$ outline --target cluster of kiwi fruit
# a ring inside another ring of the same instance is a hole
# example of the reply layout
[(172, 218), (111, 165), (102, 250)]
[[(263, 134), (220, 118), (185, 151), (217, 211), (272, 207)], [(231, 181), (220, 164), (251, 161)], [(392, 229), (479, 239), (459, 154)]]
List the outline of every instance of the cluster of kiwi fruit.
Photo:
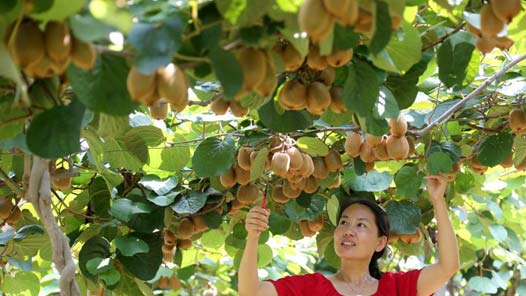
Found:
[(131, 67), (127, 79), (127, 87), (132, 100), (150, 107), (150, 111), (155, 119), (162, 119), (166, 118), (168, 110), (168, 102), (173, 110), (180, 113), (188, 105), (188, 92), (189, 82), (183, 70), (177, 65), (171, 63), (164, 67), (160, 68), (151, 74), (145, 74), (141, 72), (134, 66)]
[(243, 83), (240, 91), (234, 98), (234, 100), (239, 101), (250, 92), (252, 91), (263, 97), (266, 97), (272, 94), (277, 85), (277, 73), (272, 58), (269, 53), (263, 50), (251, 47), (242, 47), (234, 51), (238, 61), (241, 66), (243, 74)]
[(485, 54), (490, 52), (496, 47), (502, 50), (509, 49), (514, 43), (514, 41), (507, 37), (500, 34), (504, 29), (506, 25), (510, 23), (515, 16), (521, 12), (521, 0), (492, 0), (488, 3), (484, 4), (480, 10), (480, 27), (477, 27), (472, 24), (467, 23), (467, 30), (477, 38), (476, 45), (479, 50), (480, 51)]
[[(344, 26), (353, 26), (355, 32), (362, 33), (370, 33), (374, 24), (372, 10), (373, 1), (343, 0), (305, 0), (298, 13), (298, 22), (301, 30), (307, 34), (313, 43), (318, 44), (327, 38), (333, 30), (335, 22), (338, 22)], [(391, 15), (391, 24), (393, 31), (400, 27), (402, 19), (400, 15)]]
[(13, 205), (13, 204), (10, 198), (6, 197), (1, 197), (0, 200), (0, 219), (4, 222), (1, 224), (6, 223), (12, 225), (16, 224), (20, 219), (22, 214), (20, 209), (17, 205)]
[(176, 291), (182, 288), (182, 285), (180, 281), (174, 273), (170, 276), (161, 276), (158, 281), (158, 285), (159, 289), (164, 290), (169, 290)]
[(316, 219), (312, 220), (303, 220), (298, 222), (299, 228), (301, 232), (304, 237), (311, 237), (313, 236), (319, 231), (323, 228), (324, 222), (323, 216), (319, 215)]
[(63, 74), (71, 61), (77, 66), (83, 69), (88, 70), (92, 69), (95, 64), (96, 58), (96, 51), (93, 44), (80, 41), (71, 34), (67, 23), (63, 22), (48, 22), (45, 27), (45, 31), (41, 31), (37, 23), (28, 19), (22, 21), (18, 27), (14, 26), (11, 29), (11, 34), (7, 34), (8, 40), (11, 39), (10, 35), (15, 34), (12, 39), (12, 43), (8, 43), (8, 48), (11, 56), (16, 64), (23, 68), (28, 75), (37, 78), (44, 78)]
[(71, 187), (71, 176), (69, 170), (63, 167), (59, 167), (61, 168), (54, 169), (52, 168), (50, 174), (51, 172), (51, 183), (53, 187), (54, 188), (63, 192), (68, 191)]
[(354, 158), (359, 156), (363, 162), (367, 163), (367, 170), (373, 168), (375, 160), (385, 161), (388, 160), (402, 160), (414, 154), (414, 144), (411, 138), (406, 137), (407, 127), (407, 122), (403, 115), (401, 115), (397, 118), (389, 119), (388, 122), (390, 129), (390, 135), (376, 136), (367, 133), (364, 138), (360, 132), (355, 132), (353, 131), (347, 136), (345, 144), (345, 150), (348, 155)]
[(225, 100), (222, 95), (219, 95), (212, 99), (210, 106), (212, 112), (216, 115), (224, 115), (229, 110), (234, 116), (238, 117), (242, 117), (248, 114), (249, 110), (247, 107), (242, 106), (240, 99), (236, 99), (229, 101)]
[(417, 228), (415, 233), (409, 234), (401, 234), (391, 233), (389, 240), (389, 243), (393, 243), (399, 240), (407, 244), (415, 244), (420, 242), (423, 240), (424, 236), (422, 232), (419, 228)]

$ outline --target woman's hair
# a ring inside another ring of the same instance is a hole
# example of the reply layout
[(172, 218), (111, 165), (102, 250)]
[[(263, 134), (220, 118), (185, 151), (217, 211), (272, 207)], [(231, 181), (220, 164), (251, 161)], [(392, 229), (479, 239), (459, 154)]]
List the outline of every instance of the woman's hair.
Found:
[[(368, 207), (373, 213), (375, 217), (375, 222), (377, 226), (378, 230), (378, 237), (385, 236), (389, 239), (390, 229), (390, 223), (386, 211), (379, 205), (375, 201), (367, 199), (361, 198), (352, 198), (348, 199), (340, 203), (340, 210), (338, 214), (338, 224), (344, 210), (352, 205), (356, 204), (360, 204)], [(382, 257), (387, 247), (386, 247), (380, 251), (374, 253), (369, 264), (369, 271), (371, 276), (379, 280), (381, 278), (382, 274), (379, 269), (377, 260)]]

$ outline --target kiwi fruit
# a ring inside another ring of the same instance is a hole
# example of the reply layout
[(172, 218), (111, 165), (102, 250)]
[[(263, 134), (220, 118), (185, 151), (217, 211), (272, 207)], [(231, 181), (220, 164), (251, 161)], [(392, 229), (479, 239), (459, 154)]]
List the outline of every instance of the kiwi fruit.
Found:
[(175, 250), (175, 245), (163, 245), (162, 248), (163, 261), (166, 263), (173, 263), (173, 258), (175, 254), (176, 248)]
[(308, 222), (305, 220), (298, 222), (301, 233), (305, 237), (311, 237), (315, 235), (317, 233), (313, 231), (309, 228)]
[(348, 63), (352, 59), (353, 55), (353, 49), (348, 49), (346, 50), (337, 50), (327, 57), (327, 62), (330, 66), (335, 67), (340, 67)]
[(301, 153), (297, 148), (292, 146), (285, 150), (285, 154), (286, 153), (289, 155), (290, 161), (290, 166), (289, 168), (293, 170), (297, 170), (301, 168), (303, 165), (303, 158)]
[(358, 33), (362, 33), (366, 34), (371, 32), (373, 27), (373, 18), (371, 13), (364, 9), (360, 8), (359, 7), (359, 11), (358, 16), (355, 23), (354, 24), (354, 31)]
[(191, 220), (187, 218), (183, 218), (180, 222), (178, 226), (178, 236), (182, 239), (189, 239), (195, 232), (195, 226)]
[(68, 175), (70, 171), (62, 167), (57, 169), (56, 169), (54, 173), (53, 172), (52, 185), (53, 187), (63, 192), (64, 192), (70, 189), (71, 185), (71, 176)]
[(66, 59), (60, 60), (54, 60), (50, 59), (50, 67), (54, 75), (59, 75), (63, 74), (69, 65), (70, 61), (70, 58), (68, 57), (64, 58)]
[(285, 152), (276, 152), (272, 157), (271, 165), (271, 169), (276, 175), (280, 176), (285, 177), (288, 171), (289, 171), (290, 165), (291, 160), (289, 155)]
[(289, 110), (301, 110), (307, 106), (307, 88), (298, 80), (289, 80), (284, 84), (278, 97), (278, 102), (284, 109)]
[(156, 74), (149, 74), (151, 75), (141, 73), (135, 66), (132, 66), (128, 74), (127, 79), (127, 88), (132, 100), (147, 105), (153, 105), (159, 98), (155, 98), (156, 90)]
[(370, 134), (366, 133), (365, 141), (370, 145), (373, 147), (375, 147), (379, 145), (382, 142), (383, 136), (377, 136)]
[(265, 79), (253, 90), (258, 94), (263, 97), (267, 97), (273, 94), (278, 82), (278, 77), (277, 77), (275, 68), (271, 61), (270, 57), (267, 56), (266, 63)]
[(419, 228), (414, 234), (401, 234), (399, 238), (402, 241), (407, 244), (413, 244), (418, 243), (423, 240), (423, 235)]
[(526, 134), (526, 115), (524, 110), (522, 109), (515, 109), (510, 112), (508, 119), (510, 127), (515, 134), (516, 135), (522, 135)]
[(44, 33), (38, 28), (37, 24), (31, 21), (23, 21), (19, 27), (13, 42), (10, 46), (9, 50), (15, 63), (24, 68), (36, 63), (45, 56), (45, 44)]
[(303, 59), (299, 51), (290, 43), (286, 42), (275, 46), (274, 49), (282, 59), (284, 64), (284, 70), (292, 72), (298, 70), (303, 63)]
[(236, 182), (242, 185), (247, 185), (250, 181), (250, 171), (245, 170), (238, 165), (237, 166), (236, 164), (235, 169)]
[(248, 184), (246, 185), (241, 185), (238, 189), (237, 194), (236, 196), (239, 201), (245, 205), (251, 205), (255, 203), (259, 197), (260, 193), (256, 185), (252, 184)]
[(362, 161), (366, 163), (371, 162), (375, 160), (375, 156), (374, 154), (373, 147), (366, 142), (365, 142), (361, 145), (360, 150), (360, 157)]
[(404, 159), (408, 156), (409, 150), (409, 144), (406, 137), (405, 136), (399, 137), (392, 135), (391, 135), (387, 138), (386, 143), (386, 147), (388, 154), (391, 159), (400, 160)]
[(190, 218), (195, 226), (195, 231), (196, 233), (200, 233), (205, 231), (209, 229), (209, 227), (205, 220), (204, 221), (203, 215), (195, 215)]
[(398, 30), (401, 27), (403, 18), (399, 15), (391, 15), (391, 29), (394, 31)]
[(521, 0), (490, 0), (491, 7), (495, 16), (500, 20), (505, 23), (510, 23), (514, 17), (520, 13), (521, 9)]
[(505, 36), (503, 37), (496, 37), (495, 39), (496, 43), (496, 47), (502, 50), (507, 50), (513, 46), (514, 45), (514, 41), (511, 39)]
[(254, 147), (245, 146), (241, 146), (238, 152), (237, 157), (238, 165), (242, 168), (247, 171), (250, 171), (251, 167), (251, 165), (250, 154), (254, 151)]
[(172, 232), (168, 229), (164, 229), (164, 237), (163, 235), (164, 243), (165, 245), (169, 245), (172, 246), (176, 244), (177, 243), (177, 239), (173, 232)]
[(390, 133), (395, 136), (400, 137), (405, 135), (407, 131), (407, 122), (404, 116), (400, 115), (398, 118), (394, 119), (389, 119), (388, 122), (390, 129)]
[(183, 249), (181, 250), (186, 250), (190, 249), (193, 245), (193, 243), (191, 239), (183, 239), (178, 241), (178, 248)]
[(526, 159), (524, 160), (519, 164), (516, 167), (515, 165), (515, 169), (519, 171), (523, 171), (526, 170)]
[(389, 160), (390, 159), (389, 155), (387, 151), (386, 143), (387, 137), (383, 135), (381, 143), (373, 148), (374, 154), (377, 159), (383, 161)]
[(159, 99), (150, 106), (149, 107), (150, 114), (152, 118), (158, 120), (162, 120), (166, 119), (168, 114), (169, 104), (165, 101), (163, 99)]
[(242, 106), (241, 103), (235, 100), (231, 101), (230, 101), (229, 105), (231, 113), (235, 116), (238, 117), (242, 117), (248, 114), (249, 110), (248, 108)]
[(348, 0), (349, 4), (346, 12), (343, 18), (339, 19), (340, 22), (345, 26), (351, 26), (355, 24), (358, 19), (359, 13), (359, 5), (358, 0)]
[(478, 161), (476, 156), (474, 154), (471, 158), (471, 166), (474, 172), (478, 173), (479, 174), (483, 174), (487, 171), (488, 167), (483, 165)]
[(321, 56), (319, 50), (320, 49), (316, 46), (312, 46), (309, 50), (306, 60), (308, 67), (315, 70), (320, 70), (318, 71), (324, 70), (327, 66), (328, 65), (327, 61), (326, 56)]
[(513, 153), (510, 152), (510, 153), (505, 160), (504, 160), (499, 164), (504, 168), (511, 168), (513, 165)]
[(174, 273), (169, 279), (169, 285), (171, 290), (176, 291), (182, 288), (182, 285), (180, 281), (176, 276)]
[(497, 45), (497, 42), (495, 38), (493, 37), (478, 37), (476, 41), (476, 46), (479, 51), (484, 54), (490, 53)]
[(282, 188), (283, 194), (287, 197), (291, 199), (298, 198), (301, 194), (302, 190), (299, 189), (294, 187), (289, 181), (285, 181)]
[(504, 29), (504, 22), (495, 15), (493, 10), (490, 4), (484, 4), (480, 11), (480, 23), (481, 25), (480, 30), (483, 36), (490, 37), (494, 37)]
[(329, 106), (332, 112), (337, 113), (344, 113), (348, 110), (347, 109), (344, 102), (343, 101), (343, 87), (338, 86), (334, 86), (330, 88), (331, 103)]
[(212, 100), (210, 107), (212, 111), (215, 115), (224, 115), (228, 110), (229, 106), (229, 102), (225, 100), (224, 99), (222, 96), (219, 96)]
[(313, 176), (311, 176), (306, 179), (306, 181), (305, 186), (303, 190), (307, 193), (311, 194), (312, 193), (316, 192), (318, 190), (319, 186), (317, 182), (317, 179)]
[(331, 97), (328, 89), (323, 83), (319, 82), (313, 82), (308, 86), (307, 91), (307, 110), (311, 113), (315, 115), (320, 115), (324, 113), (330, 105), (331, 101)]
[(35, 78), (45, 78), (53, 76), (55, 74), (54, 70), (52, 66), (52, 61), (45, 55), (35, 63), (28, 65), (25, 69), (25, 70), (28, 74), (29, 75), (34, 77)]
[(306, 32), (313, 42), (313, 43), (317, 44), (321, 42), (331, 32), (334, 25), (334, 20), (332, 16), (326, 11), (322, 1), (320, 0), (305, 0), (300, 8), (298, 15), (298, 21), (301, 31)]
[(164, 290), (168, 289), (169, 281), (168, 277), (164, 276), (161, 276), (159, 279), (158, 283), (158, 287), (163, 290)]
[(249, 47), (245, 47), (238, 51), (238, 60), (242, 68), (243, 74), (243, 89), (248, 90), (254, 90), (265, 79), (267, 66), (266, 61), (266, 57), (263, 51), (253, 48)]
[(85, 70), (92, 70), (96, 63), (96, 59), (97, 55), (96, 50), (93, 44), (83, 42), (75, 38), (72, 38), (72, 47), (70, 56), (73, 63), (78, 67)]
[(283, 204), (287, 202), (288, 202), (289, 198), (283, 194), (283, 186), (281, 185), (276, 185), (273, 187), (272, 194), (272, 199), (277, 203)]
[(324, 222), (323, 217), (324, 216), (319, 215), (316, 219), (312, 220), (308, 220), (307, 222), (309, 229), (315, 232), (316, 232), (320, 231), (323, 227)]
[(220, 176), (220, 182), (226, 189), (230, 188), (234, 186), (236, 182), (236, 177), (234, 168), (230, 167), (223, 175)]
[(303, 160), (303, 164), (299, 171), (300, 171), (302, 176), (305, 177), (307, 177), (313, 174), (315, 168), (314, 167), (313, 159), (307, 154), (306, 153), (302, 153)]
[(164, 99), (171, 104), (172, 110), (177, 112), (181, 112), (186, 106), (188, 102), (188, 84), (187, 79), (183, 70), (171, 62), (170, 64), (163, 68), (157, 69), (157, 80), (156, 78), (157, 90), (160, 97)]
[(355, 1), (353, 0), (322, 0), (325, 10), (335, 17), (339, 19), (344, 19), (349, 10), (350, 2)]
[(329, 189), (335, 189), (340, 187), (341, 183), (341, 176), (338, 174), (334, 179), (333, 183), (328, 186)]
[(327, 86), (330, 87), (334, 81), (336, 76), (336, 72), (335, 72), (334, 68), (330, 67), (326, 67), (325, 69), (320, 72), (318, 80)]
[(1, 198), (0, 199), (0, 219), (5, 220), (10, 214), (13, 207), (13, 205), (10, 198), (3, 197)]
[(314, 172), (311, 174), (318, 179), (325, 179), (329, 176), (329, 171), (326, 165), (323, 157), (316, 157), (312, 159), (314, 166)]
[(335, 172), (343, 168), (343, 165), (341, 157), (339, 153), (335, 150), (330, 150), (328, 154), (324, 157), (324, 159), (326, 166), (330, 173), (331, 172)]
[(65, 22), (49, 22), (46, 26), (44, 33), (46, 52), (49, 58), (54, 61), (63, 61), (69, 58), (72, 47), (72, 40), (68, 26)]
[(353, 131), (349, 133), (346, 139), (344, 147), (346, 152), (350, 157), (354, 158), (360, 155), (361, 148), (360, 148), (363, 142), (363, 140), (361, 134)]
[(306, 179), (301, 176), (295, 176), (298, 178), (294, 180), (295, 181), (289, 180), (289, 181), (292, 188), (296, 189), (301, 191), (304, 190), (304, 189), (306, 185)]
[(365, 172), (367, 173), (373, 170), (375, 166), (375, 162), (373, 161), (366, 163), (365, 166)]

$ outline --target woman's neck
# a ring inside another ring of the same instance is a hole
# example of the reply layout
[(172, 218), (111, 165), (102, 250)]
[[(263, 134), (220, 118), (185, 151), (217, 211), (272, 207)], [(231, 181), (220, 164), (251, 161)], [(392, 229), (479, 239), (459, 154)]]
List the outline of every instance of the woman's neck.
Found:
[(371, 279), (375, 279), (369, 274), (369, 262), (349, 260), (342, 260), (341, 264), (341, 268), (338, 274), (338, 278), (343, 281), (354, 284), (359, 284), (370, 281)]

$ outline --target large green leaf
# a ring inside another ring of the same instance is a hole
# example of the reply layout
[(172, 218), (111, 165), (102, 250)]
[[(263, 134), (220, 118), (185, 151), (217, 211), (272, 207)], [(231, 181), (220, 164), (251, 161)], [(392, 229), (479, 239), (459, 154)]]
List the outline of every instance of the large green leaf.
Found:
[(40, 279), (35, 273), (31, 272), (27, 272), (19, 271), (13, 276), (8, 276), (4, 278), (4, 282), (2, 284), (2, 292), (8, 295), (38, 295), (40, 290)]
[(138, 183), (142, 185), (147, 189), (155, 191), (158, 195), (162, 195), (166, 194), (176, 187), (178, 183), (178, 179), (177, 176), (172, 176), (166, 179), (162, 179), (155, 175), (144, 175)]
[(427, 161), (427, 167), (428, 171), (430, 174), (434, 174), (447, 173), (452, 171), (452, 168), (453, 162), (448, 154), (444, 152), (433, 152), (428, 156)]
[(120, 252), (124, 256), (132, 256), (139, 253), (146, 253), (150, 250), (148, 244), (142, 240), (136, 237), (132, 236), (119, 236), (114, 239), (115, 245)]
[(207, 198), (207, 194), (199, 191), (192, 191), (185, 195), (180, 195), (180, 198), (176, 200), (174, 204), (171, 206), (174, 211), (179, 214), (193, 214), (197, 212), (206, 204)]
[(439, 79), (448, 87), (461, 87), (467, 74), (467, 68), (470, 62), (473, 51), (475, 47), (470, 41), (462, 42), (455, 42), (451, 39), (447, 39), (439, 48), (437, 56), (438, 60), (437, 61), (439, 68)]
[(526, 138), (522, 137), (515, 137), (514, 140), (513, 147), (515, 151), (514, 157), (513, 160), (515, 166), (518, 166), (525, 158), (526, 160)]
[(345, 27), (337, 22), (334, 27), (333, 49), (345, 50), (350, 49), (356, 47), (359, 38), (358, 34), (354, 32), (352, 27)]
[(230, 136), (228, 136), (223, 139), (217, 137), (209, 138), (200, 143), (196, 149), (192, 158), (193, 169), (198, 176), (203, 177), (217, 176), (223, 173), (234, 164), (235, 158), (235, 150), (234, 139)]
[(113, 202), (111, 206), (110, 213), (112, 216), (122, 221), (127, 222), (130, 220), (133, 215), (143, 213), (149, 213), (154, 209), (150, 205), (143, 203), (139, 202), (135, 202), (131, 200), (124, 198), (120, 198)]
[(284, 234), (289, 228), (291, 224), (291, 222), (288, 217), (281, 214), (282, 213), (275, 212), (271, 212), (270, 216), (269, 217), (269, 228), (273, 235), (277, 235)]
[(387, 87), (383, 86), (380, 89), (379, 96), (376, 102), (375, 108), (373, 114), (375, 118), (379, 119), (398, 118), (400, 110), (397, 101), (390, 90)]
[(285, 212), (292, 222), (297, 222), (303, 220), (312, 220), (316, 219), (325, 206), (325, 199), (322, 195), (316, 194), (311, 196), (302, 192), (302, 195), (298, 198), (290, 201), (285, 204)]
[(379, 192), (387, 189), (393, 180), (393, 175), (386, 172), (379, 172), (375, 170), (363, 175), (357, 176), (353, 169), (345, 169), (343, 183), (347, 185), (355, 191)]
[(112, 55), (98, 55), (95, 67), (90, 71), (83, 70), (74, 66), (70, 66), (67, 71), (67, 75), (71, 83), (72, 88), (79, 99), (86, 107), (94, 111), (117, 115), (127, 115), (136, 108), (136, 103), (132, 102), (129, 95), (126, 84), (127, 77), (129, 70), (126, 59)]
[(504, 132), (495, 135), (489, 136), (481, 143), (477, 156), (477, 160), (483, 165), (490, 167), (497, 165), (503, 161), (508, 157), (511, 152), (513, 144), (514, 139), (513, 134)]
[(418, 226), (422, 217), (420, 209), (413, 204), (407, 201), (390, 201), (385, 207), (386, 211), (388, 215), (391, 226), (391, 231), (398, 234), (411, 234), (415, 233)]
[[(104, 160), (108, 162), (112, 168), (116, 169), (125, 168), (133, 171), (137, 171), (141, 169), (144, 164), (144, 162), (140, 159), (135, 154), (131, 152), (123, 141), (111, 138), (106, 140), (103, 144), (104, 154)], [(145, 146), (140, 146), (145, 148)]]
[(276, 108), (278, 104), (272, 100), (271, 100), (262, 106), (258, 109), (258, 114), (261, 121), (264, 126), (276, 132), (290, 132), (304, 129), (312, 125), (313, 120), (311, 114), (305, 111), (284, 111), (283, 113), (279, 113)]
[(41, 113), (36, 116), (32, 121), (27, 134), (27, 144), (29, 149), (35, 154), (44, 158), (57, 158), (69, 155), (80, 151), (80, 132), (83, 115), (86, 107), (76, 99), (66, 106), (59, 106)]
[(328, 146), (322, 141), (319, 139), (315, 137), (302, 137), (298, 139), (296, 144), (299, 149), (303, 152), (308, 154), (314, 157), (319, 156), (324, 156), (328, 154), (329, 150)]
[(241, 66), (233, 54), (218, 47), (209, 51), (209, 56), (213, 68), (217, 78), (221, 83), (225, 97), (229, 100), (233, 98), (241, 89), (243, 82), (243, 74)]
[(480, 276), (474, 276), (469, 279), (468, 283), (467, 283), (470, 288), (474, 290), (482, 293), (493, 294), (497, 293), (498, 288), (496, 284), (489, 278)]
[(350, 65), (347, 79), (344, 86), (344, 91), (343, 98), (347, 108), (354, 111), (361, 116), (369, 116), (374, 108), (380, 91), (378, 80), (375, 70), (366, 61), (357, 60), (356, 62)]
[(375, 30), (371, 40), (369, 44), (369, 49), (373, 55), (377, 55), (380, 51), (384, 49), (387, 44), (389, 43), (392, 30), (391, 27), (391, 20), (387, 3), (383, 1), (375, 1), (376, 9), (374, 14), (375, 22)]
[(0, 96), (0, 123), (2, 123), (0, 126), (0, 141), (12, 138), (23, 131), (24, 124), (24, 120), (15, 120), (18, 118), (23, 118), (27, 113), (23, 111), (23, 109), (14, 105), (14, 97), (6, 96)]
[(100, 236), (95, 236), (90, 239), (84, 243), (79, 253), (79, 267), (83, 275), (88, 278), (95, 282), (97, 281), (97, 277), (89, 272), (86, 265), (89, 261), (95, 258), (99, 258), (103, 259), (108, 257), (110, 254), (110, 245), (108, 241), (104, 238)]
[(118, 249), (117, 254), (117, 258), (130, 273), (136, 277), (144, 281), (151, 280), (156, 274), (162, 262), (162, 255), (161, 248), (163, 244), (163, 241), (160, 237), (159, 232), (153, 234), (151, 233), (146, 234), (134, 233), (129, 234), (128, 237), (135, 238), (145, 242), (148, 246), (150, 250), (146, 253), (137, 253), (132, 256), (124, 256)]
[(416, 200), (418, 195), (423, 178), (417, 171), (417, 168), (410, 166), (403, 166), (397, 173), (394, 180), (396, 185), (396, 191), (398, 195), (412, 199)]
[(104, 217), (110, 216), (108, 212), (110, 208), (111, 193), (105, 181), (102, 177), (96, 177), (89, 186), (88, 191), (89, 189), (89, 194), (91, 201), (91, 207), (94, 212), (99, 216)]

